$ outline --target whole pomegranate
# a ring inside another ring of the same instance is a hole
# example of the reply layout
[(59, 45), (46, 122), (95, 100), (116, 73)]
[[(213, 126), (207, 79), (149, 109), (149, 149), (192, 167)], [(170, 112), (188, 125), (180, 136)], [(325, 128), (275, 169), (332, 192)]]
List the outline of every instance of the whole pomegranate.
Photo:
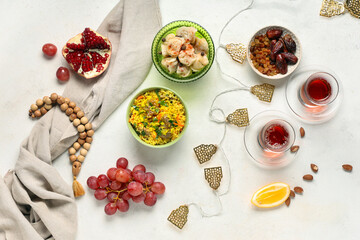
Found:
[(103, 73), (107, 68), (109, 64), (111, 56), (111, 52), (112, 48), (111, 43), (108, 38), (101, 35), (93, 30), (89, 28), (85, 28), (85, 30), (69, 40), (63, 48), (62, 53), (64, 57), (71, 67), (80, 75), (88, 79), (96, 77)]

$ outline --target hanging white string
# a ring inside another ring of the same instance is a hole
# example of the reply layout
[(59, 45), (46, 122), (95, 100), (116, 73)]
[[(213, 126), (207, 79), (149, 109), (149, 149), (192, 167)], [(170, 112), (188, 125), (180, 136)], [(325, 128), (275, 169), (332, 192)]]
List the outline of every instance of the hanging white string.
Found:
[[(221, 38), (224, 31), (230, 22), (241, 13), (251, 8), (254, 2), (254, 0), (251, 0), (248, 6), (244, 8), (239, 11), (228, 20), (222, 29), (220, 33), (218, 42), (219, 46), (215, 49), (218, 54), (219, 48), (227, 48), (221, 42)], [(222, 75), (226, 76), (234, 80), (244, 87), (250, 88), (248, 86), (243, 83), (238, 79), (224, 72), (218, 60), (218, 55), (217, 53), (215, 59), (220, 71)]]
[[(237, 91), (243, 90), (250, 91), (250, 87), (241, 82), (240, 80), (224, 72), (218, 60), (218, 54), (216, 54), (215, 60), (220, 70), (221, 74), (234, 80), (239, 83), (242, 87), (226, 90), (216, 95), (213, 100), (209, 112), (209, 119), (214, 122), (220, 124), (224, 124), (224, 130), (223, 134), (219, 143), (219, 148), (222, 152), (226, 161), (225, 162), (227, 166), (229, 177), (227, 188), (224, 192), (219, 194), (215, 189), (213, 191), (219, 203), (219, 209), (216, 213), (210, 214), (205, 212), (202, 207), (198, 203), (192, 202), (186, 205), (190, 206), (193, 205), (198, 209), (203, 217), (211, 217), (221, 215), (223, 207), (221, 201), (220, 196), (227, 194), (229, 191), (231, 183), (231, 169), (230, 162), (225, 153), (224, 149), (222, 148), (222, 144), (225, 138), (226, 132), (227, 131), (226, 116), (224, 110), (219, 107), (214, 107), (215, 102), (218, 97), (227, 93)], [(241, 13), (251, 8), (255, 0), (251, 0), (247, 7), (244, 8), (239, 11), (229, 19), (221, 30), (218, 41), (219, 45), (216, 49), (217, 53), (220, 47), (226, 49), (226, 46), (221, 43), (221, 38), (224, 31), (231, 21)], [(214, 114), (217, 110), (223, 118), (221, 119), (217, 118)]]
[[(230, 162), (228, 159), (222, 146), (222, 144), (225, 138), (227, 130), (226, 117), (224, 110), (218, 107), (214, 107), (214, 105), (218, 97), (227, 93), (237, 91), (246, 90), (250, 90), (246, 87), (241, 87), (239, 88), (231, 89), (221, 92), (215, 96), (212, 102), (209, 112), (209, 119), (214, 122), (224, 124), (224, 129), (223, 134), (218, 145), (218, 146), (222, 153), (226, 161), (225, 162), (228, 174), (229, 175), (227, 187), (225, 191), (220, 194), (217, 195), (219, 196), (226, 195), (229, 191), (231, 183), (231, 169)], [(220, 119), (214, 116), (214, 111), (218, 111), (222, 115), (223, 119)]]
[[(232, 89), (226, 90), (216, 95), (212, 102), (209, 113), (209, 119), (214, 122), (224, 124), (224, 130), (223, 134), (219, 143), (219, 148), (223, 154), (226, 161), (225, 162), (227, 166), (229, 176), (228, 180), (227, 189), (220, 194), (215, 190), (213, 191), (219, 203), (219, 209), (216, 213), (210, 214), (204, 211), (202, 207), (198, 203), (192, 202), (186, 205), (190, 206), (193, 205), (198, 209), (203, 217), (211, 217), (221, 215), (223, 207), (221, 201), (220, 196), (227, 194), (229, 191), (231, 183), (231, 168), (230, 163), (227, 157), (223, 148), (222, 149), (222, 144), (225, 138), (226, 132), (226, 116), (224, 110), (218, 107), (214, 107), (216, 99), (222, 95), (227, 93), (236, 91), (245, 90), (249, 91), (250, 87), (244, 84), (236, 78), (228, 74), (223, 71), (216, 55), (215, 59), (219, 68), (221, 73), (226, 76), (233, 79), (243, 86), (243, 87)], [(232, 20), (242, 12), (248, 9), (250, 9), (254, 1), (255, 0), (251, 0), (250, 4), (245, 8), (239, 11), (233, 16), (229, 19), (222, 29), (220, 33), (219, 40), (219, 45), (216, 50), (216, 53), (220, 47), (225, 47), (221, 43), (221, 37), (225, 29)], [(215, 110), (221, 113), (223, 119), (217, 118), (214, 114)]]
[(205, 212), (200, 204), (193, 202), (192, 202), (186, 205), (190, 206), (192, 205), (199, 209), (201, 215), (203, 216), (201, 217), (209, 217), (218, 216), (222, 213), (223, 207), (220, 199), (218, 193), (214, 190), (213, 189), (214, 196), (215, 194), (217, 201), (218, 199), (219, 206), (219, 210), (215, 213), (210, 213), (210, 214)]

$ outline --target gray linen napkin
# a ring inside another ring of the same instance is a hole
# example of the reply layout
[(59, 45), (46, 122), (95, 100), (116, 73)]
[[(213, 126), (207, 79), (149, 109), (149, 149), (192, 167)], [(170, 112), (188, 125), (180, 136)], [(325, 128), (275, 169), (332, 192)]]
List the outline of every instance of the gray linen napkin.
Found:
[[(8, 172), (4, 178), (0, 178), (0, 239), (16, 240), (23, 239), (29, 240), (38, 239), (75, 239), (77, 228), (77, 210), (69, 180), (64, 181), (57, 171), (52, 165), (52, 161), (65, 151), (77, 138), (77, 132), (65, 114), (57, 107), (50, 111), (36, 123), (30, 135), (21, 145), (19, 157), (14, 170)], [(99, 28), (98, 32), (109, 38), (113, 47), (111, 63), (107, 71), (96, 80), (72, 79), (68, 84), (62, 96), (67, 97), (77, 103), (91, 121), (95, 130), (99, 127), (114, 110), (144, 81), (151, 67), (150, 49), (153, 38), (161, 26), (161, 17), (157, 0), (121, 0), (108, 15)], [(71, 168), (69, 163), (69, 172)]]

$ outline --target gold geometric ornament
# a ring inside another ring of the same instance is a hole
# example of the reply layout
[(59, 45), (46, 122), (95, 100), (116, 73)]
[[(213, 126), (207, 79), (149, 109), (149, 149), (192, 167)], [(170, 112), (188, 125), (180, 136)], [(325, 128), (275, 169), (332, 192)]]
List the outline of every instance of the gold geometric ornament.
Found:
[(217, 190), (220, 185), (221, 180), (223, 176), (222, 173), (222, 168), (220, 167), (215, 167), (211, 168), (204, 168), (205, 178), (208, 182), (211, 188), (212, 188), (215, 190)]
[(226, 120), (227, 122), (235, 125), (239, 127), (244, 127), (249, 125), (249, 121), (248, 112), (247, 108), (242, 108), (244, 109), (238, 109), (232, 113), (227, 116)]
[(355, 17), (360, 18), (360, 0), (346, 0), (345, 4), (345, 8), (349, 11), (351, 15)]
[(216, 153), (217, 149), (217, 146), (213, 144), (205, 145), (206, 144), (202, 144), (194, 148), (194, 151), (198, 160), (200, 164), (202, 164), (210, 160), (212, 156)]
[(239, 44), (229, 43), (231, 44), (227, 44), (226, 47), (227, 52), (230, 54), (233, 59), (234, 60), (242, 64), (245, 61), (246, 57), (246, 53), (247, 49), (246, 49), (245, 45), (244, 45), (240, 43)]
[(271, 102), (273, 94), (275, 87), (276, 86), (266, 83), (264, 83), (264, 84), (252, 86), (250, 90), (252, 94), (253, 94), (258, 97), (259, 100), (267, 102)]
[(184, 205), (183, 205), (178, 208), (172, 211), (168, 218), (168, 222), (169, 221), (180, 229), (182, 229), (186, 223), (187, 222), (187, 218), (189, 211), (189, 210), (188, 206)]
[(344, 3), (333, 0), (323, 0), (322, 5), (320, 12), (320, 15), (326, 17), (332, 17), (338, 15), (340, 15), (344, 13), (345, 9)]

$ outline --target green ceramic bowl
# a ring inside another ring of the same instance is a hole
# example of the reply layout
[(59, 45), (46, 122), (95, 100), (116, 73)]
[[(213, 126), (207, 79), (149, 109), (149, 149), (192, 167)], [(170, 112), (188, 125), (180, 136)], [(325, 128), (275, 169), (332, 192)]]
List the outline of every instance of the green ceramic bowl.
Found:
[[(176, 143), (182, 137), (186, 130), (189, 123), (189, 114), (186, 106), (184, 101), (183, 100), (177, 93), (170, 89), (165, 87), (150, 87), (152, 88), (148, 88), (144, 89), (136, 94), (134, 98), (131, 100), (127, 109), (126, 117), (126, 121), (129, 129), (134, 138), (144, 145), (153, 148), (163, 148), (168, 147)], [(180, 100), (184, 106), (185, 110), (186, 119), (183, 130), (178, 136), (176, 139), (168, 143), (161, 145), (152, 145), (147, 143), (142, 140), (136, 132), (133, 127), (129, 122), (130, 114), (131, 107), (132, 107), (136, 98), (141, 95), (148, 91), (154, 90), (157, 89), (164, 89), (173, 92)]]
[[(152, 59), (155, 66), (158, 71), (165, 77), (170, 80), (181, 83), (194, 81), (200, 78), (206, 74), (211, 67), (214, 60), (215, 52), (214, 45), (211, 37), (207, 31), (202, 27), (198, 24), (190, 21), (181, 20), (175, 21), (170, 23), (165, 26), (158, 32), (153, 41), (152, 46)], [(163, 57), (159, 52), (161, 52), (161, 48), (162, 38), (166, 37), (170, 33), (176, 34), (176, 30), (183, 26), (197, 28), (196, 37), (201, 38), (205, 38), (207, 42), (209, 47), (209, 51), (208, 56), (209, 64), (199, 71), (195, 73), (193, 72), (190, 76), (186, 77), (180, 77), (177, 73), (170, 74), (161, 64)]]

